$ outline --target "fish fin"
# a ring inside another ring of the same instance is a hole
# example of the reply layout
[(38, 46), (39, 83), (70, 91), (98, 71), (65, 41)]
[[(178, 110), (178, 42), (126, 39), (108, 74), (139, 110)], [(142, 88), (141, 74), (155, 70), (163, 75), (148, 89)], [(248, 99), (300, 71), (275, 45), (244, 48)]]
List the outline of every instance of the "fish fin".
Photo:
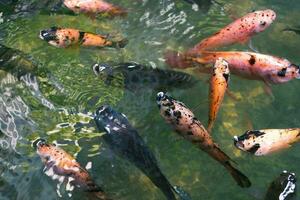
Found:
[(175, 193), (179, 196), (180, 200), (192, 200), (191, 196), (179, 186), (174, 186), (173, 189)]
[(264, 82), (264, 89), (265, 93), (269, 96), (274, 100), (275, 98), (272, 91), (271, 84), (265, 81)]
[(230, 162), (228, 161), (224, 163), (224, 167), (228, 170), (231, 175), (240, 187), (246, 188), (251, 186), (251, 183), (247, 176), (246, 176), (241, 172), (232, 166)]
[(260, 53), (259, 52), (253, 45), (252, 39), (247, 39), (244, 44), (248, 42), (248, 47), (253, 51), (256, 53)]
[(125, 38), (122, 39), (117, 41), (112, 41), (112, 43), (111, 47), (118, 48), (123, 48), (128, 44), (129, 40)]

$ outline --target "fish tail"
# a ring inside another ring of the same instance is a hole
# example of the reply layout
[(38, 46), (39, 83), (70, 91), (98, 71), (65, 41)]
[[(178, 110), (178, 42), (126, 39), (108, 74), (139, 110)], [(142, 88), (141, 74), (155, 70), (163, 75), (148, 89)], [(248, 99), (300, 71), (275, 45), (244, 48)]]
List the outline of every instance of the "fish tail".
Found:
[(115, 6), (111, 8), (109, 12), (109, 15), (114, 16), (120, 16), (124, 17), (127, 16), (127, 11), (124, 9), (118, 6)]
[(214, 121), (210, 119), (209, 119), (208, 124), (207, 130), (210, 134), (214, 123)]
[[(216, 52), (204, 51), (199, 55), (198, 53), (199, 56), (197, 58), (197, 62), (201, 63), (202, 64), (208, 64), (215, 63), (215, 62), (218, 58), (217, 54)], [(192, 53), (191, 55), (193, 55)]]
[(123, 39), (115, 41), (112, 41), (111, 47), (118, 48), (124, 48), (128, 43), (128, 39), (124, 38)]
[(251, 183), (247, 176), (246, 176), (241, 172), (237, 169), (233, 167), (229, 161), (228, 161), (224, 163), (224, 167), (228, 170), (231, 175), (240, 187), (246, 188), (251, 186)]
[(227, 155), (215, 145), (212, 152), (210, 153), (214, 158), (215, 159), (223, 165), (231, 175), (240, 187), (250, 187), (251, 185), (251, 183), (249, 179), (241, 172), (235, 168), (231, 165), (230, 161), (232, 161), (228, 155)]
[(170, 67), (175, 68), (183, 69), (191, 67), (193, 67), (191, 62), (189, 60), (184, 53), (180, 53), (175, 51), (167, 51), (165, 54), (165, 61)]

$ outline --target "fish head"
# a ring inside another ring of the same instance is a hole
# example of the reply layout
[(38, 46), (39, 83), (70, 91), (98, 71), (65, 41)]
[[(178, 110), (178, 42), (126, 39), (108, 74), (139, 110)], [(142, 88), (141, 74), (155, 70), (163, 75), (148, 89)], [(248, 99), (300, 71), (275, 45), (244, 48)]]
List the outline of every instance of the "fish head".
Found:
[(253, 23), (257, 24), (256, 29), (255, 27), (255, 32), (258, 33), (263, 31), (271, 25), (276, 18), (276, 12), (270, 9), (266, 9), (268, 10), (255, 11), (254, 14), (255, 16), (254, 21)]
[(248, 152), (254, 154), (256, 154), (257, 150), (260, 148), (260, 144), (257, 142), (257, 138), (265, 134), (264, 132), (256, 130), (252, 130), (254, 131), (246, 131), (243, 135), (239, 136), (234, 136), (234, 145), (239, 149), (243, 151)]
[(49, 43), (49, 44), (56, 45), (54, 46), (58, 45), (55, 43), (59, 40), (57, 36), (57, 31), (61, 28), (56, 27), (52, 27), (49, 29), (45, 29), (40, 31), (40, 33), (39, 37), (43, 40)]
[(43, 161), (47, 161), (50, 160), (52, 149), (54, 146), (55, 145), (51, 145), (46, 142), (46, 140), (42, 139), (37, 139), (37, 140), (33, 142), (33, 146), (36, 150), (38, 154), (41, 158)]
[(97, 63), (93, 65), (92, 68), (95, 74), (95, 75), (106, 74), (111, 75), (113, 71), (112, 65), (111, 67), (109, 64), (104, 63), (104, 64)]
[(174, 106), (173, 103), (174, 99), (170, 96), (166, 94), (168, 93), (162, 92), (158, 92), (160, 93), (157, 93), (156, 101), (159, 108), (164, 110)]
[[(159, 92), (157, 95), (157, 104), (160, 110), (161, 115), (166, 119), (171, 122), (174, 121), (172, 122), (176, 121), (181, 118), (182, 112), (188, 112), (188, 110), (184, 104), (183, 103), (176, 100), (170, 96), (163, 92)], [(190, 113), (191, 116), (194, 116), (192, 115), (194, 114)]]
[(103, 131), (103, 129), (106, 133), (111, 134), (124, 129), (131, 128), (131, 126), (126, 116), (122, 113), (120, 113), (111, 108), (109, 105), (105, 105), (100, 107), (96, 110), (96, 111), (94, 119), (98, 130)]
[(284, 83), (294, 79), (300, 79), (300, 67), (294, 64), (290, 64), (289, 66), (281, 68), (281, 69), (277, 71), (271, 76), (270, 77), (270, 81), (273, 83)]
[(215, 64), (213, 68), (214, 75), (218, 74), (223, 75), (223, 76), (225, 79), (227, 83), (229, 80), (230, 73), (229, 68), (228, 62), (226, 61), (222, 58), (218, 58), (215, 63)]

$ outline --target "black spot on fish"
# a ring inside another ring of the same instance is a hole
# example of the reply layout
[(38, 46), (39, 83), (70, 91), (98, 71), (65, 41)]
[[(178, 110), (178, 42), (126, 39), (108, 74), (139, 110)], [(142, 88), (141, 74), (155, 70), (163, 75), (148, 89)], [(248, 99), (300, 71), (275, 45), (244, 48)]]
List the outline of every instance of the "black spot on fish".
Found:
[(223, 73), (223, 77), (225, 78), (226, 82), (228, 82), (229, 76), (229, 74)]
[(180, 119), (181, 117), (181, 112), (179, 111), (174, 111), (174, 116)]
[(285, 77), (287, 69), (288, 68), (284, 68), (282, 69), (279, 71), (278, 71), (277, 75), (281, 77)]
[(80, 31), (79, 34), (79, 43), (83, 43), (84, 41), (83, 40), (85, 33), (85, 32)]
[(190, 131), (188, 131), (187, 133), (188, 135), (192, 135), (194, 134)]
[(264, 135), (266, 133), (256, 130), (252, 131), (249, 131), (249, 134), (252, 134), (256, 136), (257, 137)]
[(252, 154), (255, 154), (258, 149), (260, 148), (260, 144), (257, 143), (255, 144), (248, 150), (247, 151)]
[(256, 61), (255, 56), (251, 55), (251, 59), (250, 57), (249, 62), (250, 65), (254, 65)]
[(171, 115), (169, 110), (167, 110), (164, 112), (166, 116), (170, 117)]

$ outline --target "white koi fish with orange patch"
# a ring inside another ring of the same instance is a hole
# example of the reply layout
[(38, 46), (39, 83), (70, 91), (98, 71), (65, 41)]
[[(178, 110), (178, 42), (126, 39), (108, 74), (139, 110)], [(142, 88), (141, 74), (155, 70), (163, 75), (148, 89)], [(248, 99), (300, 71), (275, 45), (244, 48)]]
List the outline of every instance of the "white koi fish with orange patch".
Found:
[(245, 43), (255, 34), (263, 31), (270, 26), (276, 17), (276, 13), (272, 10), (268, 9), (268, 10), (255, 11), (244, 16), (238, 19), (225, 27), (216, 33), (214, 35), (203, 40), (188, 52), (200, 52), (206, 50), (212, 49), (223, 46), (230, 45), (236, 43)]
[(120, 7), (104, 1), (102, 0), (64, 0), (63, 2), (65, 6), (71, 10), (76, 13), (83, 13), (88, 15), (94, 17), (98, 14), (106, 14), (110, 16), (123, 16), (127, 14), (127, 13), (124, 9)]
[(209, 99), (210, 103), (209, 116), (208, 127), (207, 129), (210, 133), (214, 123), (214, 121), (215, 121), (226, 91), (228, 87), (228, 83), (230, 74), (228, 64), (224, 59), (220, 58), (218, 59), (217, 59), (215, 64), (213, 68), (213, 70), (210, 81), (210, 86)]
[(292, 129), (268, 129), (258, 130), (246, 131), (243, 135), (234, 137), (234, 145), (239, 149), (250, 153), (257, 156), (261, 156), (269, 154), (284, 149), (288, 148), (294, 143), (300, 141), (300, 128), (294, 128)]
[(72, 191), (75, 187), (79, 187), (88, 192), (94, 195), (101, 200), (110, 200), (105, 194), (101, 188), (94, 183), (89, 174), (85, 169), (81, 167), (79, 163), (69, 154), (62, 149), (52, 144), (47, 144), (45, 140), (41, 139), (37, 139), (33, 144), (36, 149), (37, 153), (41, 158), (45, 166), (44, 171), (46, 175), (51, 177), (53, 180), (57, 180), (61, 183), (66, 183), (66, 191)]

